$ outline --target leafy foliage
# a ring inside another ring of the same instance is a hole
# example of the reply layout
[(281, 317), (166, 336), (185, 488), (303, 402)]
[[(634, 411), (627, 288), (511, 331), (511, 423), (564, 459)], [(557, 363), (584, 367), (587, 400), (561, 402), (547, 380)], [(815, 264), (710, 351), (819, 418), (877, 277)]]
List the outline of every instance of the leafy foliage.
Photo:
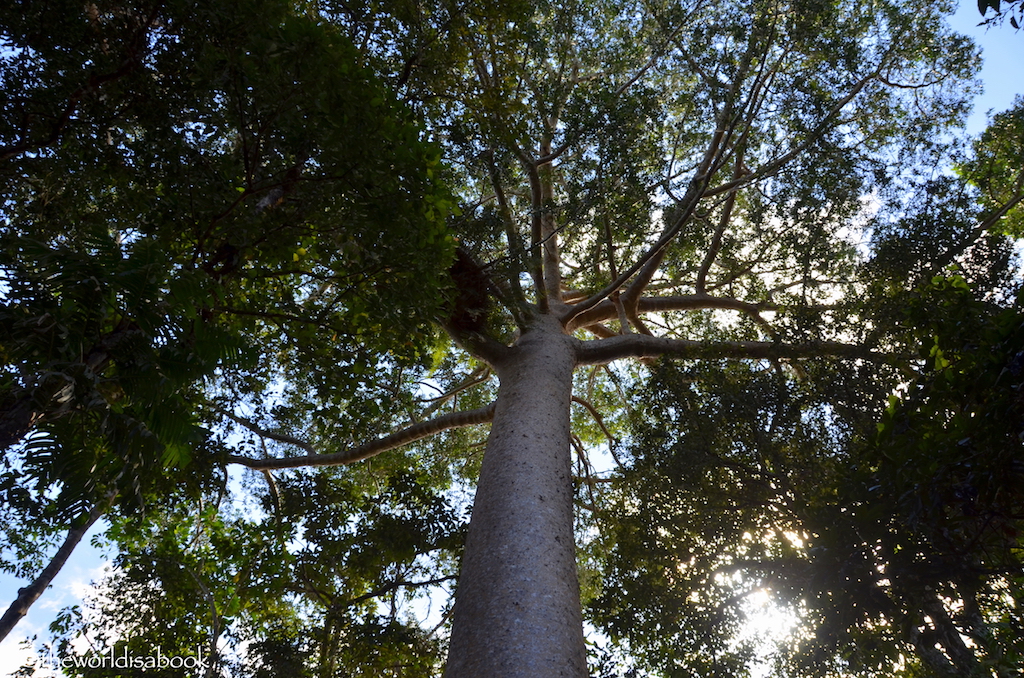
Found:
[[(217, 467), (239, 439), (230, 437), (225, 413), (248, 404), (298, 403), (289, 420), (301, 426), (313, 420), (336, 436), (389, 424), (383, 414), (396, 382), (430, 358), (437, 335), (429, 325), (439, 311), (452, 244), (444, 225), (453, 201), (439, 179), (439, 152), (343, 32), (288, 2), (258, 0), (198, 7), (191, 3), (6, 5), (0, 12), (0, 76), (6, 96), (0, 112), (2, 199), (0, 242), (3, 294), (0, 310), (0, 444), (6, 451), (3, 481), (6, 523), (3, 567), (25, 577), (39, 573), (46, 549), (75, 517), (116, 495), (115, 532), (126, 565), (110, 604), (139, 635), (137, 646), (194, 649), (225, 632), (251, 583), (217, 580), (218, 575), (258, 565), (273, 575), (259, 546), (258, 523), (228, 519), (209, 506), (227, 478)], [(182, 524), (195, 501), (205, 547), (187, 546), (194, 533)], [(177, 618), (161, 633), (152, 619)], [(277, 627), (298, 629), (288, 611)]]
[(1020, 662), (1021, 493), (1022, 411), (1020, 362), (1024, 345), (1024, 310), (1019, 303), (1004, 309), (977, 300), (961, 277), (939, 277), (917, 292), (917, 302), (906, 311), (929, 369), (900, 395), (893, 395), (876, 425), (870, 403), (883, 400), (889, 380), (864, 369), (838, 380), (815, 370), (812, 384), (795, 385), (772, 371), (754, 371), (730, 365), (662, 366), (646, 389), (653, 406), (639, 427), (632, 462), (622, 481), (615, 545), (604, 592), (592, 605), (596, 618), (617, 638), (644, 657), (655, 657), (659, 675), (684, 675), (695, 669), (717, 675), (743, 675), (741, 649), (721, 642), (743, 626), (743, 599), (762, 588), (774, 592), (799, 620), (792, 640), (775, 655), (777, 675), (1011, 675)]
[(1000, 217), (993, 230), (1018, 237), (1024, 234), (1024, 218), (1020, 209), (1009, 210), (1007, 214), (1001, 214), (1003, 205), (1019, 203), (1024, 197), (1024, 119), (1024, 97), (1018, 96), (1012, 108), (994, 116), (989, 126), (975, 143), (975, 157), (963, 167), (963, 172), (982, 193), (982, 206)]
[[(325, 401), (343, 402), (370, 384), (384, 366), (370, 359), (366, 338), (377, 337), (398, 364), (413, 364), (433, 339), (425, 326), (437, 306), (441, 273), (425, 253), (448, 257), (452, 246), (443, 233), (447, 195), (429, 175), (438, 155), (341, 33), (281, 2), (240, 3), (203, 10), (173, 4), (142, 8), (95, 5), (39, 9), (45, 16), (5, 9), (4, 90), (21, 93), (7, 102), (2, 140), (6, 145), (3, 248), (6, 291), (0, 321), (4, 359), (3, 414), (5, 447), (36, 431), (23, 449), (43, 487), (59, 486), (65, 511), (78, 511), (111, 488), (140, 501), (154, 482), (177, 483), (170, 471), (196, 463), (201, 476), (213, 458), (209, 425), (218, 410), (270, 388), (274, 379), (291, 377), (303, 399), (313, 390)], [(372, 409), (354, 417), (354, 427), (378, 418)], [(298, 366), (312, 361), (335, 368), (312, 373)], [(259, 25), (241, 19), (263, 15)]]
[[(91, 651), (79, 655), (79, 664), (112, 651), (115, 656), (201, 657), (216, 675), (266, 676), (288, 671), (297, 676), (429, 676), (437, 664), (439, 640), (404, 611), (404, 602), (453, 578), (450, 573), (463, 536), (464, 523), (449, 502), (428, 486), (426, 477), (400, 472), (387, 478), (378, 496), (368, 496), (354, 480), (338, 473), (299, 476), (279, 485), (278, 506), (264, 506), (262, 519), (252, 520), (253, 507), (243, 511), (213, 504), (203, 506), (196, 512), (182, 504), (161, 506), (159, 514), (143, 525), (131, 519), (114, 521), (107, 537), (118, 542), (120, 553), (90, 612), (72, 614), (61, 633), (82, 635), (89, 640)], [(84, 668), (70, 674), (88, 676), (115, 675), (117, 670)], [(54, 655), (62, 657), (72, 653), (65, 634), (59, 641)], [(361, 516), (359, 520), (337, 520), (344, 514)], [(449, 555), (432, 563), (438, 551)]]

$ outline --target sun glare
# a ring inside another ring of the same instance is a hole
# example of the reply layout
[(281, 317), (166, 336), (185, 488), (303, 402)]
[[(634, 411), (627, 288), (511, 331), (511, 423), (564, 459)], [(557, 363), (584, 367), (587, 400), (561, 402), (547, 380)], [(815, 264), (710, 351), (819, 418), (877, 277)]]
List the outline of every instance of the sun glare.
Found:
[(755, 649), (756, 657), (751, 676), (755, 678), (759, 678), (770, 675), (772, 654), (777, 646), (787, 640), (794, 632), (799, 620), (796, 613), (777, 604), (768, 589), (758, 589), (749, 594), (744, 601), (744, 609), (747, 619), (738, 641), (751, 643)]
[(792, 631), (798, 621), (796, 614), (780, 606), (775, 603), (770, 591), (763, 589), (759, 589), (747, 596), (745, 607), (747, 619), (744, 635), (751, 637), (763, 638), (765, 642), (772, 643), (785, 639)]

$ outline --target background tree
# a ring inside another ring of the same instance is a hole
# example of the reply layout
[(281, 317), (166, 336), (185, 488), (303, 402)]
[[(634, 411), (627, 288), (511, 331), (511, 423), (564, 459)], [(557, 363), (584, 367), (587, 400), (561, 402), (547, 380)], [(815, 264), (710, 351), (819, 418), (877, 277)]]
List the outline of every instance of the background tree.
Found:
[[(162, 5), (159, 11), (96, 6), (101, 28), (147, 20), (139, 89), (173, 85), (136, 113), (130, 95), (88, 90), (111, 123), (81, 129), (81, 148), (121, 158), (74, 171), (18, 170), (6, 229), (23, 244), (37, 203), (72, 213), (75, 235), (93, 226), (115, 252), (146, 252), (163, 267), (146, 300), (118, 312), (142, 329), (150, 354), (199, 345), (179, 380), (146, 379), (145, 366), (76, 365), (123, 390), (95, 399), (96, 418), (137, 403), (133, 418), (153, 433), (152, 461), (118, 473), (130, 451), (103, 443), (111, 475), (47, 476), (60, 459), (87, 460), (61, 427), (77, 421), (81, 436), (107, 434), (78, 401), (64, 414), (62, 389), (38, 390), (48, 360), (27, 349), (32, 323), (10, 324), (10, 413), (29, 401), (28, 428), (13, 426), (13, 484), (60, 482), (68, 504), (103, 488), (137, 499), (113, 524), (122, 567), (101, 610), (112, 614), (129, 595), (148, 602), (123, 633), (100, 621), (103, 642), (151, 642), (179, 655), (201, 639), (218, 653), (211, 670), (258, 674), (287, 669), (334, 676), (358, 664), (370, 672), (430, 672), (438, 642), (401, 604), (424, 588), (444, 591), (460, 554), (460, 485), (477, 483), (451, 616), (447, 675), (586, 675), (576, 543), (582, 544), (584, 593), (600, 602), (613, 593), (595, 575), (619, 566), (613, 505), (656, 507), (663, 497), (612, 490), (592, 470), (596, 445), (626, 435), (635, 393), (658, 357), (697, 362), (692, 376), (715, 404), (705, 422), (727, 429), (732, 385), (776, 374), (748, 393), (751, 408), (780, 407), (779, 432), (808, 459), (834, 449), (896, 385), (932, 367), (915, 359), (919, 338), (898, 311), (907, 295), (950, 265), (961, 265), (980, 295), (998, 292), (1007, 274), (1007, 246), (987, 232), (1020, 202), (1013, 192), (949, 228), (927, 216), (951, 195), (973, 204), (964, 180), (924, 181), (950, 162), (943, 135), (967, 110), (963, 83), (976, 59), (969, 42), (946, 31), (932, 9), (898, 3), (755, 2), (741, 5), (697, 3), (514, 3), (482, 8), (443, 4), (247, 4), (199, 15), (190, 6)], [(705, 576), (695, 605), (670, 620), (688, 633), (687, 654), (652, 654), (643, 634), (629, 640), (657, 670), (747, 671), (714, 618), (722, 592)], [(37, 89), (76, 111), (83, 96), (59, 95), (61, 78), (86, 70), (115, 43), (97, 39), (75, 69), (57, 67), (81, 31), (57, 34), (48, 54), (25, 28), (11, 30), (13, 79), (21, 62), (52, 67)], [(661, 555), (668, 571), (683, 572), (714, 540), (742, 541), (739, 505), (719, 503), (721, 526)], [(36, 294), (56, 304), (75, 297), (56, 277), (18, 268), (26, 245), (10, 253), (11, 314)], [(35, 133), (10, 132), (13, 166), (66, 159), (63, 146), (39, 154), (74, 125), (51, 123)], [(248, 488), (263, 509), (237, 517), (218, 495), (230, 464), (262, 472)], [(89, 244), (79, 257), (99, 271), (71, 281), (99, 279), (126, 257)], [(848, 645), (826, 637), (800, 658), (815, 666), (835, 665)], [(58, 232), (29, 261), (75, 261)], [(869, 225), (864, 198), (870, 194), (900, 219)], [(595, 618), (614, 630), (619, 609), (603, 601)], [(869, 263), (857, 239), (875, 232), (879, 254)], [(160, 638), (151, 621), (175, 618), (181, 632)], [(93, 628), (87, 616), (66, 619), (62, 633)], [(93, 18), (70, 8), (61, 19), (80, 29)], [(175, 427), (149, 422), (167, 400)], [(67, 202), (42, 179), (77, 187)], [(177, 389), (146, 396), (120, 383), (146, 386)], [(157, 582), (166, 597), (146, 599), (142, 589)], [(491, 423), (483, 458), (477, 425)], [(574, 494), (589, 514), (574, 525)], [(657, 412), (666, 428), (675, 415), (670, 404)], [(95, 168), (134, 167), (111, 178)], [(174, 485), (179, 467), (196, 485)], [(420, 128), (444, 149), (442, 161)], [(821, 422), (803, 418), (812, 404)]]
[(984, 18), (988, 13), (989, 9), (993, 10), (993, 15), (990, 17), (986, 17), (982, 23), (988, 25), (993, 25), (998, 24), (1005, 20), (1009, 17), (1009, 24), (1019, 31), (1020, 27), (1021, 4), (1019, 0), (983, 0), (979, 0), (978, 7), (979, 11)]
[(1012, 676), (1020, 666), (1021, 472), (1020, 358), (1024, 315), (1019, 303), (1003, 310), (975, 299), (962, 278), (935, 278), (908, 313), (931, 369), (890, 399), (879, 420), (864, 384), (873, 381), (872, 370), (814, 376), (810, 383), (795, 384), (770, 371), (753, 371), (729, 364), (664, 365), (647, 387), (649, 400), (666, 404), (645, 413), (629, 468), (620, 482), (622, 500), (614, 514), (613, 556), (608, 561), (608, 585), (591, 607), (610, 634), (664, 675), (731, 675), (753, 649), (727, 642), (742, 630), (744, 598), (757, 591), (771, 591), (796, 619), (790, 640), (774, 651), (775, 675), (818, 676)]

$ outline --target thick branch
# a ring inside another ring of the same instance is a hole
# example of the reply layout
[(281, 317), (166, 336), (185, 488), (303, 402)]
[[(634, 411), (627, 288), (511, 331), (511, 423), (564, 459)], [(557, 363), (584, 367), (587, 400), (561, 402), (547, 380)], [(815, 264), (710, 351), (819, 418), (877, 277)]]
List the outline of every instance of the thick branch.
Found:
[[(706, 284), (707, 276), (720, 251), (722, 240), (731, 220), (732, 212), (734, 208), (737, 190), (729, 191), (719, 222), (697, 276), (695, 287), (697, 294), (706, 294)], [(744, 173), (743, 154), (741, 150), (736, 156), (733, 180), (741, 179)]]
[(711, 142), (683, 200), (683, 210), (671, 227), (666, 231), (655, 246), (641, 259), (636, 268), (637, 276), (627, 286), (623, 295), (623, 302), (627, 309), (632, 309), (659, 269), (666, 252), (668, 244), (680, 233), (684, 225), (688, 223), (706, 192), (713, 176), (718, 169), (723, 148), (734, 131), (730, 129), (717, 129)]
[(227, 462), (238, 464), (260, 471), (278, 469), (320, 466), (337, 466), (356, 462), (443, 431), (489, 422), (494, 418), (494, 403), (490, 405), (473, 410), (452, 413), (415, 424), (397, 432), (343, 452), (327, 454), (312, 454), (304, 456), (268, 459), (256, 459), (248, 457), (232, 455), (227, 457)]
[(665, 357), (684, 358), (788, 359), (818, 357), (839, 357), (878, 360), (887, 358), (862, 346), (832, 342), (817, 342), (801, 344), (785, 344), (772, 342), (740, 341), (705, 342), (633, 334), (582, 342), (579, 352), (578, 364), (605, 364), (620, 359)]
[(492, 367), (502, 361), (509, 351), (509, 347), (490, 336), (477, 332), (464, 332), (443, 321), (441, 324), (457, 346), (483, 361)]
[(687, 204), (682, 213), (654, 244), (631, 267), (621, 274), (607, 286), (584, 301), (576, 304), (572, 308), (561, 320), (564, 326), (568, 327), (573, 324), (574, 319), (599, 304), (624, 285), (639, 272), (639, 276), (631, 283), (625, 294), (624, 302), (628, 308), (630, 299), (637, 297), (650, 281), (661, 262), (666, 248), (689, 220), (706, 190), (711, 178), (713, 163), (725, 134), (725, 130), (717, 130), (707, 150), (696, 175), (691, 181), (691, 189), (686, 198)]
[(590, 332), (599, 338), (606, 338), (614, 336), (618, 336), (622, 332), (617, 332), (606, 326), (600, 323), (591, 323), (586, 326), (586, 330)]
[(641, 299), (638, 306), (640, 311), (645, 313), (678, 310), (714, 309), (723, 310), (733, 310), (741, 312), (749, 316), (752, 320), (763, 328), (770, 337), (775, 338), (775, 329), (759, 314), (764, 310), (774, 310), (775, 306), (771, 304), (754, 304), (742, 301), (729, 297), (713, 297), (698, 294), (693, 296), (663, 297), (657, 297)]
[[(551, 163), (539, 163), (524, 151), (519, 150), (519, 157), (528, 176), (530, 185), (531, 209), (530, 271), (536, 290), (538, 305), (543, 312), (547, 312), (550, 303), (558, 304), (561, 300), (561, 287), (560, 260), (554, 215), (552, 208), (553, 199), (552, 168)], [(551, 139), (546, 136), (540, 144), (540, 155), (550, 155)]]
[(543, 245), (543, 222), (542, 215), (543, 207), (541, 178), (534, 160), (523, 152), (519, 156), (529, 178), (531, 199), (531, 241), (529, 251), (529, 268), (537, 296), (537, 303), (543, 312), (549, 308), (546, 293), (543, 256), (541, 249)]
[(50, 585), (74, 550), (91, 527), (108, 510), (116, 495), (112, 494), (106, 500), (96, 505), (86, 517), (84, 521), (70, 529), (63, 543), (49, 563), (40, 573), (32, 583), (18, 591), (18, 596), (0, 619), (0, 640), (4, 639), (27, 613), (32, 605)]
[[(776, 308), (771, 304), (753, 304), (729, 297), (715, 297), (707, 295), (686, 295), (682, 296), (656, 297), (644, 297), (637, 302), (637, 312), (642, 313), (712, 309), (740, 311), (754, 317), (759, 323), (763, 323), (759, 315), (761, 311), (770, 310)], [(617, 317), (617, 310), (611, 301), (605, 300), (587, 312), (576, 317), (570, 329), (585, 327)]]
[[(728, 112), (735, 110), (735, 102), (753, 59), (754, 51), (753, 46), (743, 54), (741, 65), (726, 99), (725, 108), (715, 113), (717, 131), (698, 170), (698, 175), (691, 183), (686, 195), (681, 202), (684, 211), (671, 228), (673, 239), (695, 211), (700, 200), (709, 195), (708, 188), (713, 177), (734, 152), (736, 157), (733, 178), (737, 179), (747, 173), (743, 163), (743, 156), (747, 138), (754, 115), (760, 104), (760, 96), (764, 67), (763, 61), (750, 98), (732, 114)], [(665, 245), (661, 245), (626, 288), (623, 299), (627, 312), (633, 316), (637, 313), (636, 304), (656, 273), (665, 254)], [(736, 191), (731, 191), (726, 202), (721, 222), (697, 280), (697, 293), (703, 293), (707, 272), (717, 254), (723, 233), (728, 223), (735, 200)], [(733, 145), (733, 136), (740, 126), (743, 110), (749, 108), (749, 117), (738, 142)]]
[[(518, 271), (525, 258), (523, 244), (515, 225), (511, 210), (508, 204), (497, 167), (493, 159), (493, 151), (487, 154), (490, 177), (505, 229), (508, 248), (515, 265), (511, 267), (513, 271)], [(517, 273), (509, 273), (508, 282), (514, 306), (512, 310), (519, 322), (522, 311), (527, 307), (525, 295)]]
[[(561, 283), (560, 256), (554, 210), (553, 168), (551, 163), (536, 166), (540, 184), (541, 223), (543, 274), (545, 289), (545, 298), (551, 303), (561, 303)], [(541, 141), (540, 154), (545, 155), (550, 154), (551, 146), (550, 136)]]

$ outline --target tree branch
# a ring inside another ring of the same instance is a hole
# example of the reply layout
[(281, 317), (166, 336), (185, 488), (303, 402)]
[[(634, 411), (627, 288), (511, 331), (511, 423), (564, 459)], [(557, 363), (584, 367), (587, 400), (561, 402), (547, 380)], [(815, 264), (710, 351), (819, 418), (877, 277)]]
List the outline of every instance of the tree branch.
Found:
[(877, 70), (858, 81), (847, 95), (838, 101), (822, 119), (815, 129), (799, 144), (773, 161), (768, 163), (755, 171), (716, 187), (706, 189), (704, 196), (709, 197), (735, 190), (740, 187), (774, 175), (780, 171), (793, 159), (802, 153), (823, 137), (829, 130), (834, 128), (832, 121), (846, 105), (850, 103), (863, 89), (868, 84), (879, 77), (879, 71)]
[(529, 267), (531, 276), (533, 280), (538, 304), (542, 312), (547, 312), (549, 303), (545, 278), (544, 243), (544, 223), (543, 212), (545, 208), (543, 198), (544, 190), (537, 164), (527, 153), (520, 151), (520, 158), (529, 179), (531, 200), (531, 241), (529, 251)]
[(788, 359), (818, 357), (837, 357), (876, 360), (885, 359), (889, 357), (871, 351), (863, 346), (833, 342), (818, 342), (799, 344), (785, 344), (773, 342), (739, 341), (705, 342), (634, 334), (582, 342), (578, 355), (578, 364), (606, 364), (619, 359), (667, 357), (688, 359), (696, 358), (777, 359)]
[(256, 459), (243, 456), (231, 455), (226, 458), (227, 463), (239, 464), (258, 471), (290, 468), (343, 465), (360, 461), (384, 452), (446, 430), (486, 423), (493, 419), (495, 406), (493, 403), (485, 407), (472, 410), (452, 413), (412, 425), (400, 431), (343, 452), (327, 454), (312, 454), (304, 456), (269, 459)]
[(17, 597), (0, 619), (0, 641), (6, 637), (27, 613), (32, 605), (47, 589), (82, 539), (99, 518), (107, 512), (116, 497), (116, 493), (111, 493), (105, 500), (97, 503), (85, 517), (85, 520), (70, 529), (63, 543), (54, 555), (50, 562), (28, 586), (19, 589)]
[(591, 415), (608, 440), (610, 446), (615, 445), (618, 441), (610, 432), (607, 428), (599, 411), (595, 408), (593, 404), (582, 398), (574, 395), (571, 401), (583, 406)]
[[(760, 324), (766, 323), (759, 315), (761, 311), (776, 310), (776, 305), (768, 303), (749, 303), (730, 297), (716, 297), (708, 295), (695, 294), (663, 297), (644, 297), (637, 302), (637, 312), (642, 313), (714, 309), (723, 310), (736, 310), (750, 315)], [(605, 300), (586, 313), (576, 317), (570, 329), (590, 326), (617, 317), (617, 310), (611, 301)]]
[(469, 374), (462, 380), (448, 391), (438, 396), (429, 399), (425, 402), (433, 403), (423, 411), (413, 418), (414, 420), (424, 417), (429, 417), (435, 413), (439, 408), (443, 406), (455, 396), (472, 387), (483, 382), (491, 376), (491, 370), (486, 364), (478, 367)]
[(612, 293), (618, 290), (640, 271), (638, 278), (632, 282), (626, 292), (624, 301), (628, 309), (630, 297), (638, 295), (650, 280), (660, 263), (666, 248), (692, 216), (701, 197), (705, 194), (712, 175), (711, 169), (723, 138), (726, 134), (725, 130), (716, 130), (695, 177), (691, 181), (691, 189), (685, 199), (687, 205), (679, 217), (647, 251), (631, 266), (608, 285), (582, 302), (575, 304), (561, 319), (562, 325), (568, 328), (574, 325), (575, 318), (601, 303)]
[[(720, 250), (723, 237), (730, 222), (735, 203), (737, 191), (732, 189), (728, 194), (714, 235), (700, 267), (695, 284), (696, 294), (707, 294), (706, 284), (707, 276)], [(736, 155), (733, 176), (733, 180), (739, 180), (744, 174), (743, 153), (741, 149)]]
[(221, 414), (259, 436), (265, 438), (279, 442), (296, 446), (304, 450), (310, 454), (315, 454), (315, 448), (308, 443), (298, 438), (289, 435), (272, 432), (262, 428), (253, 422), (240, 417), (226, 410), (220, 410)]
[[(1009, 200), (978, 224), (969, 237), (965, 238), (955, 247), (949, 248), (933, 265), (929, 276), (941, 272), (960, 255), (973, 245), (987, 233), (992, 231), (993, 227), (1015, 207), (1024, 200), (1024, 190), (1019, 190)], [(1020, 171), (1017, 180), (1018, 185), (1024, 178), (1024, 170)]]
[[(508, 248), (514, 262), (513, 271), (517, 271), (524, 263), (525, 255), (522, 241), (516, 228), (511, 209), (508, 204), (497, 167), (494, 162), (493, 151), (488, 151), (487, 158), (490, 177), (505, 229)], [(521, 315), (528, 305), (518, 275), (513, 272), (508, 275), (508, 282), (514, 307), (512, 311), (518, 323), (522, 320)]]
[(773, 161), (768, 163), (755, 172), (742, 172), (742, 176), (713, 188), (709, 186), (710, 180), (718, 169), (723, 141), (734, 132), (734, 126), (728, 130), (718, 129), (705, 154), (696, 176), (690, 181), (690, 189), (683, 200), (684, 209), (675, 222), (637, 262), (610, 284), (584, 301), (575, 305), (563, 316), (562, 321), (566, 327), (577, 326), (574, 319), (600, 303), (613, 292), (619, 289), (637, 273), (637, 278), (630, 282), (624, 294), (624, 301), (628, 309), (632, 300), (638, 297), (649, 282), (660, 263), (667, 246), (676, 236), (692, 215), (701, 199), (734, 191), (743, 186), (778, 173), (793, 159), (817, 142), (831, 127), (830, 123), (840, 111), (862, 91), (865, 86), (879, 77), (880, 67), (857, 82), (846, 96), (837, 101), (811, 133), (799, 144)]
[[(558, 243), (557, 230), (553, 208), (554, 202), (553, 169), (552, 163), (536, 164), (537, 174), (540, 181), (541, 231), (542, 241), (538, 244), (542, 248), (543, 276), (545, 291), (544, 297), (550, 303), (561, 304), (561, 273), (560, 266), (561, 260)], [(550, 154), (551, 146), (550, 130), (545, 136), (540, 145), (540, 155)]]
[(383, 584), (379, 587), (359, 596), (341, 602), (336, 601), (330, 605), (332, 610), (343, 609), (383, 595), (401, 587), (415, 587), (433, 586), (457, 579), (458, 575), (445, 575), (422, 581), (411, 581), (403, 579), (397, 579), (394, 581)]

